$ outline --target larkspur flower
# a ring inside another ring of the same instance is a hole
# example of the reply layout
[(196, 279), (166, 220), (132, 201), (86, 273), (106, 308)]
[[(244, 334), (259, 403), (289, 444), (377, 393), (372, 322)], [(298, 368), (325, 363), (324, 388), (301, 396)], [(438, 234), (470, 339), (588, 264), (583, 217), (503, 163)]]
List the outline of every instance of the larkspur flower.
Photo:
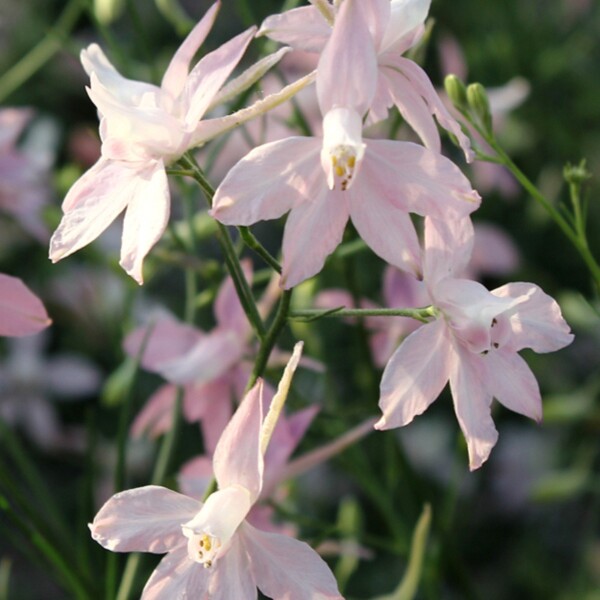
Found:
[(165, 168), (191, 149), (282, 102), (311, 80), (310, 77), (235, 113), (220, 118), (202, 119), (214, 103), (223, 101), (246, 87), (284, 54), (286, 49), (266, 58), (223, 88), (224, 83), (238, 63), (255, 32), (255, 28), (250, 28), (203, 57), (190, 72), (190, 62), (212, 27), (220, 4), (216, 2), (207, 12), (177, 50), (164, 75), (160, 86), (127, 79), (118, 73), (96, 43), (81, 52), (81, 60), (91, 82), (87, 91), (100, 113), (101, 157), (71, 188), (62, 205), (64, 216), (50, 243), (50, 259), (55, 262), (75, 252), (94, 240), (125, 210), (121, 250), (121, 267), (139, 283), (143, 283), (142, 268), (143, 259), (161, 236), (167, 225), (170, 209), (170, 196)]
[(435, 400), (449, 381), (456, 415), (467, 442), (471, 469), (476, 469), (487, 460), (498, 436), (491, 417), (491, 404), (493, 397), (509, 409), (538, 421), (542, 418), (541, 394), (534, 375), (518, 352), (527, 347), (539, 353), (555, 351), (571, 343), (573, 338), (556, 302), (532, 283), (510, 283), (491, 291), (474, 281), (458, 278), (453, 274), (462, 272), (468, 262), (473, 242), (472, 227), (468, 220), (442, 222), (426, 219), (424, 277), (430, 299), (439, 314), (434, 321), (420, 327), (404, 340), (389, 361), (382, 375), (380, 405), (383, 415), (375, 426), (379, 429), (388, 429), (408, 424)]
[(215, 450), (213, 466), (218, 488), (204, 503), (184, 495), (159, 486), (147, 486), (126, 491), (115, 495), (101, 508), (90, 527), (94, 539), (111, 551), (142, 551), (166, 554), (146, 584), (141, 600), (201, 598), (216, 600), (248, 600), (257, 598), (257, 586), (267, 597), (298, 600), (327, 599), (341, 599), (334, 577), (322, 559), (306, 544), (287, 536), (258, 530), (245, 520), (259, 496), (263, 485), (264, 455), (279, 411), (299, 356), (297, 350), (284, 374), (280, 388), (267, 414), (263, 416), (260, 382), (248, 393), (223, 433)]
[(323, 118), (323, 138), (294, 137), (266, 144), (253, 150), (232, 169), (217, 190), (211, 215), (227, 225), (249, 225), (261, 220), (277, 218), (289, 210), (283, 241), (283, 268), (281, 284), (287, 289), (320, 271), (326, 258), (341, 241), (346, 223), (350, 217), (360, 235), (376, 253), (391, 264), (417, 275), (421, 274), (420, 246), (409, 212), (441, 218), (459, 218), (469, 214), (478, 207), (480, 199), (460, 170), (451, 162), (440, 155), (416, 144), (385, 140), (362, 140), (362, 119), (369, 109), (377, 88), (377, 57), (373, 39), (358, 1), (345, 0), (336, 18), (334, 27), (320, 58), (317, 73), (317, 94)]
[[(459, 124), (446, 109), (426, 73), (413, 61), (401, 55), (415, 45), (422, 36), (431, 0), (376, 0), (357, 3), (374, 39), (377, 67), (377, 87), (369, 109), (368, 122), (376, 122), (387, 117), (389, 108), (395, 104), (406, 121), (414, 129), (429, 149), (439, 152), (441, 147), (440, 137), (433, 117), (458, 140), (468, 161), (473, 159), (469, 138), (463, 133)], [(311, 52), (322, 52), (332, 34), (332, 29), (342, 10), (343, 2), (323, 0), (311, 0), (311, 6), (300, 7), (269, 17), (263, 23), (257, 35), (264, 35), (295, 48)]]

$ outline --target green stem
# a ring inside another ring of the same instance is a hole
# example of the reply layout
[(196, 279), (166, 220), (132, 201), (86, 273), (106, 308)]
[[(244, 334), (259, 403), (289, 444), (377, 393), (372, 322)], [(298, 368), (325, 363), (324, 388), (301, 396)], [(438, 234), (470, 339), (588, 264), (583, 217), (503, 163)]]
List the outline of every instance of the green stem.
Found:
[[(223, 224), (218, 222), (217, 237), (223, 252), (226, 265), (231, 276), (239, 298), (246, 315), (258, 338), (262, 340), (265, 334), (264, 325), (260, 316), (250, 288), (244, 274), (228, 230)], [(179, 163), (183, 166), (184, 170), (191, 171), (193, 179), (197, 182), (203, 191), (209, 205), (212, 206), (215, 190), (208, 181), (190, 153), (186, 153), (180, 159)]]
[(265, 336), (261, 342), (251, 375), (246, 387), (246, 391), (252, 388), (265, 369), (271, 352), (281, 331), (287, 322), (292, 292), (292, 288), (288, 290), (284, 290), (280, 299), (277, 312)]
[(370, 309), (349, 309), (342, 307), (327, 310), (321, 309), (310, 309), (294, 310), (289, 313), (289, 318), (294, 319), (311, 321), (319, 318), (330, 317), (407, 317), (415, 319), (423, 323), (429, 322), (430, 318), (436, 316), (436, 312), (433, 306), (412, 309), (411, 308), (399, 309), (392, 308)]
[(257, 254), (270, 266), (278, 273), (282, 273), (282, 268), (280, 264), (262, 245), (252, 233), (248, 227), (244, 226), (240, 226), (238, 229), (242, 239), (247, 246)]
[(506, 153), (497, 141), (494, 135), (487, 132), (471, 119), (469, 119), (473, 126), (497, 154), (502, 164), (510, 171), (532, 198), (540, 204), (552, 218), (575, 247), (585, 263), (596, 282), (596, 286), (600, 289), (600, 267), (589, 249), (583, 230), (579, 229), (577, 213), (575, 217), (576, 225), (575, 229), (519, 168)]
[(83, 10), (82, 0), (72, 0), (67, 5), (57, 20), (55, 25), (40, 42), (7, 71), (0, 79), (0, 103), (4, 102), (6, 98), (39, 70), (61, 49), (66, 38), (75, 25)]

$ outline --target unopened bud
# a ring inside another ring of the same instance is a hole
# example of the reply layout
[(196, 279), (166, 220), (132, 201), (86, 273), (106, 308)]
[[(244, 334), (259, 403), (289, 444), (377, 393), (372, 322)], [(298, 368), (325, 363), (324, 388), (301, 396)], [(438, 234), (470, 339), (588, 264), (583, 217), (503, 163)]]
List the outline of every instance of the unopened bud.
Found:
[(460, 78), (453, 74), (449, 74), (444, 81), (445, 90), (450, 100), (457, 109), (462, 112), (466, 110), (468, 106), (466, 87)]
[(591, 173), (587, 169), (586, 164), (586, 160), (582, 159), (579, 164), (575, 165), (568, 163), (564, 166), (563, 173), (564, 178), (567, 183), (577, 185), (581, 185), (588, 179), (591, 177)]
[(479, 83), (473, 83), (468, 86), (466, 92), (468, 104), (475, 115), (479, 120), (481, 124), (488, 133), (492, 133), (492, 118), (489, 100), (484, 87)]
[(104, 25), (107, 25), (119, 18), (123, 11), (124, 7), (124, 0), (94, 0), (94, 13), (99, 22)]

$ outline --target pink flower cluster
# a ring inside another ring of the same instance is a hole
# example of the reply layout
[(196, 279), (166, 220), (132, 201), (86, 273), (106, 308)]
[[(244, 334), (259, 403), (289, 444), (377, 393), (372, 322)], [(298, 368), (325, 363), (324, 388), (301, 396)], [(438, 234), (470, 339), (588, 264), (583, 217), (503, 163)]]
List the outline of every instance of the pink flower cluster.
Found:
[[(471, 215), (482, 201), (460, 169), (442, 154), (437, 123), (454, 137), (468, 160), (472, 160), (469, 138), (444, 106), (425, 72), (403, 54), (422, 37), (430, 0), (311, 0), (311, 4), (268, 18), (258, 32), (297, 49), (319, 54), (316, 76), (316, 94), (321, 115), (322, 136), (293, 136), (255, 147), (231, 169), (217, 189), (210, 214), (224, 225), (246, 226), (288, 214), (283, 237), (281, 288), (290, 289), (318, 273), (341, 241), (349, 219), (368, 246), (385, 261), (422, 284), (414, 301), (430, 304), (428, 323), (401, 331), (408, 336), (389, 358), (381, 382), (379, 430), (403, 426), (427, 409), (449, 382), (457, 419), (467, 441), (471, 470), (483, 465), (498, 437), (490, 414), (493, 397), (513, 411), (541, 420), (541, 395), (536, 379), (518, 352), (525, 348), (547, 353), (568, 345), (573, 338), (556, 302), (533, 283), (511, 283), (491, 291), (466, 277), (473, 246)], [(253, 386), (231, 418), (230, 395), (240, 395), (252, 331), (229, 281), (219, 293), (215, 306), (216, 328), (208, 334), (168, 319), (131, 335), (126, 342), (127, 351), (170, 382), (148, 405), (134, 426), (158, 434), (168, 429), (176, 384), (185, 386), (184, 415), (191, 421), (202, 421), (206, 450), (212, 452), (212, 467), (218, 488), (203, 502), (156, 485), (118, 493), (105, 504), (90, 526), (94, 539), (112, 551), (145, 551), (166, 554), (147, 583), (142, 598), (255, 599), (257, 586), (267, 597), (296, 600), (341, 598), (334, 577), (320, 557), (305, 544), (290, 537), (257, 529), (247, 519), (264, 490), (266, 453), (280, 409), (281, 392), (265, 403), (263, 383)], [(92, 242), (123, 210), (125, 214), (120, 265), (142, 284), (142, 262), (166, 229), (171, 204), (165, 168), (212, 137), (280, 103), (312, 79), (226, 117), (204, 118), (211, 107), (232, 90), (223, 86), (256, 32), (253, 27), (205, 56), (190, 70), (190, 61), (212, 26), (219, 4), (213, 5), (176, 52), (159, 86), (123, 79), (95, 44), (82, 52), (82, 62), (91, 79), (89, 93), (101, 116), (102, 158), (72, 187), (63, 204), (64, 217), (51, 241), (50, 256), (54, 262)], [(385, 119), (394, 106), (424, 143), (363, 138), (363, 126)], [(262, 68), (252, 68), (233, 83), (242, 89)], [(286, 373), (294, 369), (300, 357), (295, 354)]]

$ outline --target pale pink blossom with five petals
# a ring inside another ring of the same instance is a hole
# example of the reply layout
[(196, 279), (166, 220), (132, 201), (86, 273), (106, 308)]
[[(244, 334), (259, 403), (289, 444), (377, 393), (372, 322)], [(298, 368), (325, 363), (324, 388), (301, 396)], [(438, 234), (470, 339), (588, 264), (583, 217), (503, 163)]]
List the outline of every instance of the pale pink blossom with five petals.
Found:
[[(457, 138), (469, 162), (473, 157), (469, 139), (463, 132), (459, 124), (444, 106), (429, 78), (422, 68), (413, 61), (401, 55), (416, 44), (424, 33), (424, 22), (427, 17), (431, 0), (372, 0), (357, 3), (374, 39), (377, 58), (377, 88), (369, 110), (368, 119), (371, 123), (387, 118), (389, 107), (395, 105), (426, 146), (437, 153), (441, 150), (440, 137), (433, 116), (439, 124)], [(332, 29), (342, 10), (343, 3), (324, 0), (311, 0), (311, 6), (300, 7), (266, 18), (259, 31), (259, 35), (264, 35), (295, 48), (311, 52), (322, 52), (332, 34)]]
[(249, 600), (257, 598), (257, 586), (267, 597), (298, 600), (341, 599), (334, 577), (324, 561), (306, 544), (287, 536), (259, 530), (246, 521), (246, 517), (260, 495), (263, 484), (264, 454), (273, 423), (271, 410), (263, 417), (260, 381), (245, 397), (220, 438), (214, 453), (213, 466), (218, 488), (204, 503), (184, 495), (159, 486), (147, 486), (126, 491), (115, 495), (101, 508), (90, 527), (93, 538), (107, 549), (124, 552), (141, 551), (166, 554), (146, 584), (141, 600), (198, 598)]
[(218, 118), (202, 119), (214, 103), (224, 101), (249, 85), (284, 54), (285, 50), (265, 58), (226, 86), (225, 82), (242, 57), (255, 32), (255, 28), (250, 28), (203, 57), (190, 72), (190, 62), (212, 27), (220, 4), (216, 2), (183, 42), (172, 59), (159, 86), (127, 79), (118, 73), (96, 43), (81, 52), (81, 60), (91, 82), (87, 92), (99, 111), (102, 143), (101, 157), (71, 188), (62, 205), (64, 216), (50, 243), (50, 259), (55, 262), (82, 248), (94, 240), (125, 210), (120, 264), (139, 284), (143, 283), (142, 268), (143, 259), (160, 238), (166, 228), (170, 211), (170, 195), (165, 168), (189, 150), (281, 103), (310, 81), (310, 77), (235, 113)]
[(510, 283), (491, 291), (475, 281), (456, 278), (468, 263), (473, 243), (472, 226), (468, 220), (439, 222), (426, 219), (424, 271), (430, 301), (438, 312), (438, 318), (419, 328), (406, 338), (390, 359), (382, 375), (380, 405), (383, 415), (376, 425), (377, 429), (388, 429), (408, 424), (435, 400), (449, 381), (456, 415), (467, 442), (470, 468), (476, 469), (487, 460), (498, 436), (491, 417), (491, 404), (493, 397), (509, 409), (538, 421), (543, 417), (540, 390), (533, 374), (518, 352), (527, 347), (539, 353), (555, 351), (569, 344), (573, 338), (556, 302), (532, 283)]
[(211, 215), (226, 225), (249, 225), (261, 220), (277, 218), (289, 211), (283, 239), (283, 258), (282, 287), (290, 288), (317, 273), (323, 266), (326, 258), (341, 241), (346, 223), (350, 217), (360, 235), (375, 252), (387, 262), (417, 275), (421, 274), (421, 253), (417, 236), (409, 212), (441, 218), (461, 218), (473, 212), (479, 205), (480, 199), (460, 170), (450, 161), (435, 152), (412, 143), (384, 140), (362, 140), (362, 119), (369, 109), (376, 93), (378, 73), (375, 45), (360, 3), (355, 0), (345, 0), (337, 14), (334, 26), (320, 58), (317, 73), (317, 94), (323, 118), (323, 137), (292, 137), (255, 148), (231, 170), (217, 190)]

